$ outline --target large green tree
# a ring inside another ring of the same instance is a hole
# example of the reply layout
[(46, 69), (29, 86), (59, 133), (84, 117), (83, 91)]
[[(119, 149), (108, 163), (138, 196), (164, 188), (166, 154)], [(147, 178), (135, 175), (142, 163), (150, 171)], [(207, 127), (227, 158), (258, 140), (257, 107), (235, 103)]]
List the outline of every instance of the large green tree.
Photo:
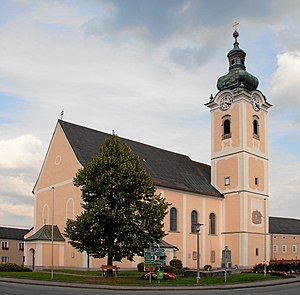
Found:
[(109, 136), (101, 147), (98, 155), (93, 158), (91, 162), (86, 163), (83, 168), (79, 170), (74, 179), (74, 185), (81, 188), (84, 212), (73, 220), (68, 219), (65, 230), (65, 235), (69, 240), (70, 244), (81, 252), (85, 251), (94, 257), (101, 258), (107, 256), (107, 265), (112, 265), (114, 261), (121, 261), (123, 257), (132, 261), (135, 255), (142, 255), (144, 248), (157, 241), (164, 236), (163, 225), (163, 219), (167, 212), (168, 205), (165, 200), (155, 193), (155, 186), (149, 174), (142, 165), (140, 160), (131, 150), (127, 144), (122, 144), (116, 135)]

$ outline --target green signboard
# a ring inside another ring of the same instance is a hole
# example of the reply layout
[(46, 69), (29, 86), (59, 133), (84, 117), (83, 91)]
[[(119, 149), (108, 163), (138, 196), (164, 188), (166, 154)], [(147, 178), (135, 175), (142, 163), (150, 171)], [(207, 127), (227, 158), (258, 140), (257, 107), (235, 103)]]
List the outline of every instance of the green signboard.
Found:
[(161, 248), (155, 248), (154, 251), (155, 256), (164, 256), (165, 254), (165, 250)]
[(149, 251), (145, 251), (144, 254), (144, 270), (147, 271), (151, 271), (155, 270), (154, 263), (154, 257), (153, 253)]

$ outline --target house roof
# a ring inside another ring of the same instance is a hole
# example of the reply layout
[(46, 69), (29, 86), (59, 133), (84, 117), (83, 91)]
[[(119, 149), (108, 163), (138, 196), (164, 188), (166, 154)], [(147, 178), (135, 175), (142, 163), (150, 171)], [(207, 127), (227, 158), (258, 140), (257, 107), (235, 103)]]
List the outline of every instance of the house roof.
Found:
[(20, 240), (23, 240), (25, 235), (32, 229), (11, 228), (9, 227), (0, 227), (0, 239)]
[(165, 249), (173, 249), (178, 250), (178, 247), (171, 244), (162, 239), (161, 239), (158, 244), (159, 244), (159, 247)]
[[(122, 142), (128, 144), (134, 154), (136, 154), (141, 160), (141, 162), (151, 176), (156, 186), (158, 186), (190, 192), (202, 194), (219, 198), (223, 198), (223, 195), (211, 185), (210, 172), (211, 166), (191, 160), (188, 156), (165, 150), (145, 144), (124, 138), (119, 137)], [(79, 162), (83, 165), (99, 153), (100, 146), (104, 143), (105, 139), (111, 135), (96, 130), (74, 124), (66, 121), (58, 120)]]
[(272, 234), (285, 234), (296, 235), (300, 235), (300, 220), (298, 219), (289, 218), (277, 217), (269, 217), (269, 233)]
[[(52, 225), (45, 225), (41, 228), (35, 233), (29, 237), (24, 240), (26, 241), (32, 241), (36, 240), (51, 241), (52, 239)], [(61, 233), (59, 229), (56, 225), (54, 225), (53, 230), (53, 241), (63, 242), (65, 240)]]

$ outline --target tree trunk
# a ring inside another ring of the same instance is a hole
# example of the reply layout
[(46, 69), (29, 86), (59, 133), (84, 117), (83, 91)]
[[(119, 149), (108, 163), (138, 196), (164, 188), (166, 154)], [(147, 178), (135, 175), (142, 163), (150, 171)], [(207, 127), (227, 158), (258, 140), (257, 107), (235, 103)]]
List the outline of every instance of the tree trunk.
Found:
[[(113, 264), (113, 257), (111, 253), (109, 251), (108, 253), (107, 260), (107, 264), (108, 266), (112, 266)], [(113, 271), (112, 269), (108, 269), (106, 273), (106, 276), (109, 277), (113, 277)]]

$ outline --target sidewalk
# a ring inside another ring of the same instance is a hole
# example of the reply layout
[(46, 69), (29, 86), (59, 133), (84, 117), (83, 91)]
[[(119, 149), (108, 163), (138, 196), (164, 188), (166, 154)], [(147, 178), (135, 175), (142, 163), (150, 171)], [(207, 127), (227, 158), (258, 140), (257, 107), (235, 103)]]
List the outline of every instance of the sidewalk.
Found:
[(90, 289), (98, 289), (121, 290), (130, 290), (134, 291), (143, 290), (151, 290), (149, 289), (158, 290), (206, 290), (213, 289), (217, 290), (246, 288), (259, 287), (271, 286), (278, 285), (300, 282), (300, 275), (299, 277), (274, 280), (270, 280), (266, 281), (245, 283), (240, 284), (240, 283), (228, 285), (216, 285), (196, 286), (198, 285), (190, 286), (179, 285), (173, 286), (151, 286), (149, 283), (149, 286), (123, 285), (103, 285), (89, 284), (69, 283), (53, 281), (40, 281), (36, 280), (20, 279), (4, 277), (0, 277), (0, 282), (6, 282), (23, 284), (42, 285), (62, 287), (68, 287)]

